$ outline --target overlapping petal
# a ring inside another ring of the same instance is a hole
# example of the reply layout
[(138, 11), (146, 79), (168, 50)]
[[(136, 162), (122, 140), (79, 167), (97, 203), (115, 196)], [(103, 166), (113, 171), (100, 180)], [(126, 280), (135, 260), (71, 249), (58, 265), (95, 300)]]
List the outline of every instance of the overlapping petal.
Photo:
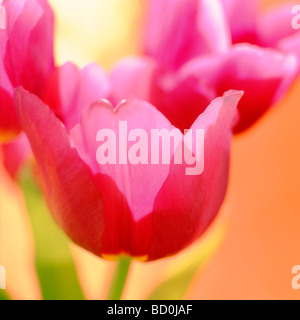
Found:
[(259, 10), (259, 5), (257, 0), (246, 1), (236, 0), (220, 0), (225, 12), (226, 18), (229, 25), (232, 41), (234, 44), (244, 42), (255, 43), (256, 39), (256, 35), (257, 17)]
[(1, 72), (0, 79), (0, 132), (2, 139), (7, 139), (19, 132), (20, 128), (13, 106), (13, 96), (14, 88), (21, 85), (37, 95), (41, 95), (45, 81), (53, 67), (53, 14), (51, 9), (46, 0), (5, 0), (2, 5), (5, 9), (6, 21), (6, 27), (0, 29), (0, 68)]
[[(292, 3), (279, 6), (268, 12), (260, 16), (258, 21), (257, 32), (257, 43), (262, 46), (276, 48), (282, 52), (294, 54), (300, 62), (300, 33), (299, 29), (295, 28), (293, 20), (297, 18), (296, 13), (298, 11), (294, 10), (295, 7), (299, 7)], [(300, 65), (298, 69), (298, 75), (300, 71)]]
[(240, 132), (248, 128), (255, 122), (276, 102), (284, 95), (294, 80), (297, 74), (298, 63), (296, 59), (293, 55), (285, 55), (271, 49), (262, 49), (256, 46), (244, 45), (236, 45), (232, 50), (221, 56), (215, 56), (200, 58), (194, 60), (184, 66), (180, 71), (184, 77), (192, 76), (201, 79), (206, 82), (208, 86), (215, 88), (217, 95), (221, 95), (229, 89), (244, 90), (245, 94), (238, 107), (240, 119), (234, 128), (235, 132)]
[[(102, 245), (101, 241), (104, 229), (103, 208), (102, 197), (94, 182), (92, 173), (88, 166), (84, 164), (78, 155), (75, 149), (71, 147), (68, 134), (64, 126), (49, 108), (36, 96), (27, 92), (23, 89), (18, 89), (14, 99), (19, 120), (30, 142), (33, 151), (44, 179), (46, 194), (50, 207), (57, 222), (63, 227), (66, 232), (75, 242), (80, 243), (82, 247), (94, 252), (100, 254)], [(35, 112), (38, 108), (39, 112)]]
[(237, 104), (243, 93), (234, 91), (232, 92), (227, 92), (222, 98), (218, 98), (211, 103), (204, 113), (199, 116), (191, 127), (191, 131), (199, 128), (204, 129), (205, 142), (204, 153), (204, 170), (202, 175), (192, 175), (186, 176), (182, 166), (171, 165), (170, 172), (168, 177), (156, 198), (153, 213), (153, 234), (149, 251), (149, 258), (150, 260), (159, 258), (176, 253), (190, 244), (205, 231), (218, 212), (223, 201), (226, 192), (229, 167), (229, 150), (230, 146), (232, 122), (234, 118)]
[(214, 0), (150, 0), (148, 19), (146, 25), (146, 30), (144, 40), (144, 49), (145, 53), (156, 58), (162, 66), (168, 69), (177, 69), (189, 60), (201, 54), (218, 53), (228, 49), (230, 42), (230, 34), (226, 22), (223, 10), (219, 2)]
[(52, 108), (69, 130), (78, 122), (79, 122), (82, 109), (89, 104), (98, 99), (108, 98), (111, 91), (111, 85), (106, 74), (102, 68), (96, 64), (90, 64), (86, 66), (81, 70), (74, 64), (69, 62), (62, 66), (54, 69), (46, 83), (45, 90), (42, 100)]
[(225, 53), (217, 55), (203, 56), (193, 59), (175, 72), (163, 72), (156, 60), (146, 57), (139, 57), (123, 60), (116, 65), (111, 76), (112, 81), (114, 101), (119, 101), (123, 98), (128, 98), (132, 96), (147, 100), (157, 107), (170, 121), (173, 125), (182, 130), (190, 127), (195, 120), (207, 107), (210, 101), (223, 94), (230, 89), (245, 90), (245, 95), (239, 105), (239, 119), (235, 127), (235, 132), (240, 132), (250, 127), (276, 102), (284, 96), (297, 75), (298, 65), (297, 59), (293, 55), (283, 54), (272, 49), (260, 48), (253, 45), (240, 44)]
[(245, 96), (239, 105), (240, 119), (235, 128), (235, 134), (245, 130), (252, 125), (275, 103), (286, 94), (299, 72), (300, 68), (299, 33), (292, 28), (292, 5), (286, 5), (262, 14), (257, 0), (245, 2), (237, 0), (202, 1), (183, 1), (151, 0), (146, 28), (146, 35), (144, 45), (144, 52), (153, 58), (157, 64), (154, 80), (151, 90), (151, 103), (157, 106), (168, 118), (175, 125), (181, 128), (187, 125), (191, 125), (197, 115), (197, 111), (203, 112), (207, 106), (207, 101), (223, 94), (227, 90), (232, 89), (245, 90)]
[[(134, 134), (134, 130), (143, 130), (147, 136), (151, 135), (151, 130), (156, 129), (172, 130), (176, 128), (152, 105), (137, 99), (130, 99), (114, 108), (105, 100), (96, 101), (83, 110), (81, 120), (69, 133), (65, 127), (49, 108), (36, 97), (19, 88), (16, 93), (17, 112), (22, 126), (28, 137), (44, 178), (47, 196), (55, 218), (74, 241), (98, 255), (104, 256), (124, 253), (150, 260), (161, 258), (175, 253), (185, 247), (205, 230), (217, 213), (221, 204), (226, 190), (228, 171), (228, 152), (231, 134), (231, 128), (236, 109), (236, 105), (242, 94), (238, 92), (230, 92), (212, 102), (205, 112), (199, 116), (190, 129), (205, 129), (205, 172), (201, 175), (189, 176), (185, 174), (185, 166), (171, 163), (155, 164), (142, 160), (135, 164), (124, 159), (122, 152), (129, 154), (141, 136)], [(111, 130), (117, 137), (120, 133), (120, 123), (127, 125), (128, 137), (120, 136), (116, 148), (116, 158), (120, 162), (99, 164), (96, 157), (98, 145), (96, 139), (99, 129)], [(153, 154), (149, 143), (146, 152), (149, 160)], [(37, 115), (34, 111), (37, 107), (41, 110)], [(139, 148), (145, 148), (144, 139)], [(174, 156), (175, 148), (169, 157)], [(194, 139), (193, 152), (196, 147)], [(136, 157), (142, 157), (137, 152)], [(184, 135), (178, 130), (181, 137)]]

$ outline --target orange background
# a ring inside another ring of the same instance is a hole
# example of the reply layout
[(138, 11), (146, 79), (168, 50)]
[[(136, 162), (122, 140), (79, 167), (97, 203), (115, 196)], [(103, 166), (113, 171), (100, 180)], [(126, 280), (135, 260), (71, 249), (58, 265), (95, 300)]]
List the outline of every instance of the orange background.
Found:
[(235, 138), (233, 143), (230, 184), (227, 199), (231, 205), (231, 219), (228, 232), (220, 248), (205, 271), (197, 277), (187, 297), (197, 299), (300, 299), (300, 291), (292, 288), (291, 283), (293, 276), (291, 272), (293, 265), (300, 265), (300, 128), (299, 124), (300, 114), (300, 80), (286, 99), (277, 106), (254, 127), (242, 136)]
[[(195, 279), (187, 298), (198, 299), (300, 299), (300, 290), (294, 290), (290, 284), (294, 275), (291, 272), (293, 265), (300, 265), (300, 128), (299, 124), (300, 116), (300, 82), (299, 79), (288, 96), (262, 119), (259, 123), (246, 133), (235, 138), (233, 144), (230, 183), (227, 199), (231, 206), (231, 220), (227, 235), (219, 250), (205, 271)], [(278, 3), (286, 3), (290, 1), (272, 1), (265, 1), (266, 7)]]

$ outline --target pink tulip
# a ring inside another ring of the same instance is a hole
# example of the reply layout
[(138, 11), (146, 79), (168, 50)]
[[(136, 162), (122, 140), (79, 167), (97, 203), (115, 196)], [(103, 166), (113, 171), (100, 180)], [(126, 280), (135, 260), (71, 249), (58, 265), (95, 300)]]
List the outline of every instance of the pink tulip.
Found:
[(4, 140), (16, 135), (20, 130), (20, 126), (13, 105), (13, 95), (15, 87), (22, 86), (34, 93), (40, 96), (42, 92), (45, 81), (52, 70), (53, 66), (53, 14), (51, 9), (46, 0), (4, 0), (2, 3), (2, 13), (5, 20), (0, 30), (0, 135)]
[(256, 26), (256, 19), (258, 11), (258, 1), (256, 0), (247, 1), (233, 0), (219, 0), (219, 1), (223, 7), (223, 11), (225, 15), (230, 29), (231, 37), (233, 43), (243, 43), (245, 42), (250, 43), (254, 43), (256, 38), (255, 30)]
[(279, 99), (284, 95), (294, 79), (297, 66), (297, 62), (294, 56), (290, 55), (287, 56), (270, 49), (263, 49), (250, 45), (236, 45), (226, 53), (218, 55), (201, 56), (186, 63), (175, 72), (165, 72), (157, 62), (149, 57), (136, 57), (125, 59), (116, 64), (111, 73), (111, 79), (114, 87), (112, 101), (118, 101), (122, 98), (133, 96), (149, 101), (154, 105), (176, 126), (182, 130), (190, 126), (197, 115), (205, 110), (209, 102), (232, 88), (236, 90), (243, 90), (245, 94), (238, 106), (239, 114), (239, 120), (235, 122), (234, 133), (240, 132), (250, 127), (255, 122)]
[(259, 46), (273, 48), (283, 52), (295, 54), (300, 61), (300, 6), (294, 3), (283, 4), (265, 12), (259, 9), (259, 2), (256, 0), (244, 2), (237, 0), (220, 0), (224, 7), (229, 22), (233, 43), (248, 42)]
[[(232, 123), (238, 101), (243, 93), (234, 91), (227, 92), (223, 97), (215, 99), (194, 121), (189, 132), (193, 134), (199, 129), (204, 129), (204, 169), (202, 174), (186, 175), (186, 165), (174, 163), (178, 153), (174, 149), (170, 154), (172, 162), (163, 164), (128, 162), (130, 153), (138, 141), (129, 137), (137, 128), (149, 137), (154, 129), (165, 129), (169, 132), (175, 128), (164, 115), (148, 103), (134, 98), (124, 101), (115, 108), (106, 100), (98, 100), (85, 107), (77, 124), (71, 129), (66, 127), (49, 107), (37, 97), (20, 88), (15, 92), (15, 102), (17, 114), (22, 127), (27, 135), (41, 171), (44, 181), (47, 199), (55, 219), (73, 241), (97, 255), (103, 257), (125, 254), (149, 261), (175, 254), (190, 244), (206, 230), (216, 215), (223, 201), (227, 184), (230, 140)], [(118, 161), (114, 163), (99, 163), (98, 154), (103, 145), (99, 143), (99, 132), (104, 129), (119, 137), (120, 131), (120, 124), (127, 124), (129, 134), (128, 142), (123, 134), (119, 138), (125, 143), (117, 143), (116, 152), (102, 154), (101, 162), (107, 157)], [(148, 144), (142, 143), (135, 152), (136, 157), (142, 157), (142, 151), (147, 154), (146, 160), (158, 156)], [(185, 144), (185, 148), (197, 153), (198, 144), (193, 139), (192, 144)], [(182, 138), (187, 137), (177, 130)], [(122, 157), (124, 151), (128, 158)], [(157, 152), (162, 152), (162, 145)]]
[[(59, 118), (61, 119), (68, 129), (72, 128), (75, 124), (79, 122), (82, 109), (87, 105), (100, 98), (108, 98), (111, 90), (110, 83), (106, 74), (97, 64), (90, 64), (81, 70), (73, 64), (69, 62), (58, 68), (55, 68), (46, 80), (42, 96), (42, 100), (47, 103)], [(2, 149), (4, 165), (13, 178), (16, 176), (24, 161), (32, 154), (27, 138), (22, 132), (17, 138), (4, 144), (0, 148)]]
[(92, 63), (87, 65), (81, 70), (71, 62), (67, 62), (62, 66), (54, 69), (46, 82), (45, 88), (42, 99), (55, 113), (62, 121), (66, 125), (67, 129), (71, 129), (74, 125), (78, 123), (80, 119), (82, 109), (97, 99), (104, 99), (109, 97), (111, 90), (111, 84), (104, 70), (96, 64)]
[[(190, 124), (193, 117), (189, 117), (188, 113), (194, 115), (206, 108), (207, 101), (221, 95), (229, 89), (244, 90), (245, 95), (238, 107), (239, 111), (239, 120), (235, 125), (233, 132), (237, 133), (245, 130), (255, 123), (268, 109), (284, 96), (296, 77), (299, 64), (294, 52), (299, 44), (294, 37), (284, 45), (287, 50), (279, 50), (277, 45), (267, 49), (265, 44), (260, 41), (261, 47), (251, 44), (259, 37), (256, 33), (256, 1), (245, 2), (234, 0), (187, 0), (151, 0), (148, 17), (145, 29), (144, 50), (145, 54), (154, 59), (147, 69), (156, 64), (155, 70), (152, 75), (151, 86), (149, 90), (149, 101), (158, 107), (171, 121), (174, 125), (181, 127)], [(132, 83), (141, 78), (145, 68), (134, 68), (140, 64), (126, 61), (117, 65), (112, 74), (112, 79), (118, 86), (118, 79), (121, 72), (125, 70), (133, 77), (127, 81)], [(119, 87), (123, 95), (128, 96), (136, 94), (136, 88), (132, 85), (127, 93)], [(231, 38), (236, 45), (231, 45)], [(250, 43), (236, 43), (239, 41)], [(286, 47), (292, 47), (290, 51)], [(131, 72), (131, 66), (135, 66)], [(289, 25), (291, 30), (291, 19)]]
[(170, 69), (176, 69), (191, 59), (200, 55), (219, 53), (227, 51), (231, 45), (230, 32), (221, 5), (218, 0), (150, 0), (150, 5), (148, 9), (148, 17), (146, 22), (144, 42), (145, 53), (156, 58), (157, 61), (164, 67)]

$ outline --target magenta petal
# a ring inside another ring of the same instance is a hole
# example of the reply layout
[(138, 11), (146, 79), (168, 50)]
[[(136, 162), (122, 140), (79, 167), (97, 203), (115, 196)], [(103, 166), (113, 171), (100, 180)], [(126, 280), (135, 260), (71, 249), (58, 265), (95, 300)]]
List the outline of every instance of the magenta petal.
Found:
[(208, 84), (205, 79), (198, 80), (200, 78), (192, 74), (184, 74), (179, 71), (176, 77), (171, 75), (166, 74), (156, 78), (155, 86), (153, 88), (150, 102), (157, 107), (169, 120), (172, 124), (183, 132), (185, 128), (189, 128), (195, 120), (206, 108), (209, 104), (217, 95), (215, 88)]
[(243, 42), (256, 43), (256, 28), (258, 9), (258, 1), (256, 0), (245, 1), (237, 0), (220, 0), (223, 5), (225, 12), (227, 18), (229, 22), (231, 33), (233, 43), (239, 43)]
[(79, 157), (75, 149), (71, 148), (68, 135), (62, 123), (58, 120), (50, 109), (34, 95), (30, 94), (20, 87), (15, 94), (15, 101), (16, 109), (21, 125), (29, 140), (33, 151), (44, 179), (46, 195), (51, 209), (55, 219), (73, 241), (95, 254), (100, 255), (102, 250), (102, 240), (104, 229), (104, 221), (102, 197), (94, 181), (92, 173)]
[(54, 50), (53, 46), (54, 38), (54, 14), (47, 0), (37, 0), (38, 3), (43, 10), (42, 15), (33, 30), (29, 38), (26, 61), (21, 76), (20, 84), (24, 86), (28, 90), (40, 96), (44, 88), (45, 82), (52, 71), (54, 67), (54, 56), (53, 52)]
[[(18, 133), (20, 129), (13, 105), (13, 86), (19, 82), (22, 69), (25, 63), (24, 52), (24, 48), (26, 48), (32, 31), (38, 20), (41, 17), (42, 11), (40, 7), (35, 1), (28, 4), (24, 1), (11, 0), (4, 3), (3, 5), (5, 9), (6, 17), (6, 29), (0, 29), (0, 68), (1, 72), (0, 81), (0, 132), (8, 135)], [(26, 25), (26, 28), (20, 28), (26, 19), (29, 20)], [(31, 20), (28, 19), (28, 14), (31, 14)]]
[[(96, 102), (84, 110), (82, 117), (81, 124), (71, 130), (71, 135), (75, 146), (83, 160), (89, 165), (95, 175), (99, 173), (107, 175), (111, 177), (127, 200), (129, 206), (135, 221), (139, 220), (151, 212), (153, 208), (153, 203), (156, 196), (162, 185), (167, 177), (169, 170), (169, 165), (150, 165), (151, 147), (149, 137), (151, 137), (151, 130), (158, 129), (166, 129), (170, 131), (174, 128), (166, 118), (148, 103), (133, 99), (120, 104), (115, 110), (108, 102)], [(102, 143), (96, 141), (97, 132), (104, 129), (114, 132), (117, 138), (115, 164), (99, 164), (96, 158), (97, 150)], [(146, 149), (146, 157), (141, 160), (142, 163), (137, 164), (133, 164), (124, 157), (126, 163), (122, 164), (119, 160), (123, 154), (120, 148), (125, 147), (129, 152), (135, 141), (129, 142), (126, 148), (126, 139), (130, 137), (130, 131), (135, 129), (141, 129), (148, 134), (141, 143)], [(122, 128), (119, 127), (121, 122)]]
[(117, 64), (111, 72), (112, 88), (113, 88), (110, 100), (117, 104), (123, 100), (133, 97), (150, 102), (154, 106), (176, 127), (183, 131), (185, 128), (189, 128), (199, 114), (203, 112), (212, 99), (216, 98), (216, 93), (213, 87), (208, 86), (205, 81), (201, 81), (196, 77), (183, 75), (179, 72), (178, 74), (164, 72), (151, 57), (131, 57), (123, 60)]
[(263, 46), (276, 48), (281, 40), (294, 34), (298, 32), (292, 28), (292, 20), (294, 16), (292, 13), (293, 4), (286, 4), (280, 6), (261, 15), (258, 22), (257, 33), (258, 33), (257, 38), (258, 44)]
[(190, 130), (204, 129), (204, 170), (202, 174), (191, 176), (186, 174), (184, 166), (171, 165), (170, 169), (170, 173), (168, 177), (156, 198), (153, 213), (153, 234), (149, 254), (149, 260), (153, 260), (176, 253), (187, 246), (204, 232), (216, 215), (223, 201), (227, 185), (229, 165), (229, 152), (232, 122), (236, 111), (237, 104), (243, 93), (231, 91), (225, 94), (224, 96), (213, 101), (203, 114), (201, 114), (192, 126)]
[[(16, 4), (14, 3), (16, 0), (4, 2), (6, 8), (8, 24), (8, 42), (7, 42), (4, 60), (6, 70), (11, 82), (14, 87), (21, 85), (28, 87), (32, 90), (31, 86), (22, 82), (22, 74), (24, 73), (24, 69), (29, 68), (28, 73), (34, 68), (34, 65), (27, 65), (27, 58), (34, 59), (35, 63), (43, 59), (45, 57), (40, 56), (41, 52), (34, 52), (34, 47), (35, 43), (31, 43), (31, 36), (35, 29), (43, 14), (43, 10), (37, 1), (25, 1), (20, 13), (18, 17), (15, 20), (15, 12), (14, 12)], [(18, 6), (17, 11), (21, 10)], [(13, 18), (9, 18), (11, 14)], [(34, 54), (34, 58), (30, 56)], [(28, 79), (31, 80), (29, 76)]]
[(293, 35), (286, 38), (285, 38), (278, 43), (278, 48), (284, 52), (288, 53), (293, 54), (297, 57), (298, 61), (298, 76), (300, 72), (300, 32), (298, 32)]
[(61, 67), (54, 70), (49, 79), (46, 88), (43, 99), (56, 113), (62, 120), (68, 129), (70, 129), (80, 121), (81, 113), (84, 108), (96, 100), (106, 98), (110, 95), (111, 87), (107, 76), (103, 69), (96, 64), (89, 64), (81, 70), (71, 62), (65, 64)]
[(0, 81), (0, 131), (7, 135), (19, 133), (20, 127), (13, 106), (13, 96), (14, 88), (18, 86), (22, 86), (34, 93), (41, 96), (45, 81), (53, 67), (53, 14), (51, 9), (46, 0), (11, 0), (2, 2), (6, 13), (6, 29), (0, 29), (0, 68), (1, 72)]
[(230, 43), (230, 37), (223, 11), (218, 2), (214, 0), (153, 0), (150, 2), (149, 13), (146, 25), (146, 31), (144, 41), (144, 49), (145, 53), (155, 58), (163, 67), (171, 69), (177, 69), (190, 59), (202, 54), (225, 51)]
[(199, 58), (186, 65), (181, 71), (185, 76), (192, 75), (198, 77), (200, 81), (204, 80), (207, 84), (216, 89), (218, 95), (222, 95), (226, 91), (231, 89), (240, 90), (244, 90), (245, 94), (238, 107), (240, 115), (240, 119), (238, 123), (235, 127), (235, 132), (239, 132), (248, 128), (262, 116), (274, 103), (280, 99), (290, 86), (296, 75), (298, 64), (294, 56), (282, 54), (274, 50), (268, 49), (262, 49), (258, 47), (249, 45), (237, 45), (227, 53), (221, 56), (215, 56), (204, 58)]
[[(108, 102), (104, 101), (95, 102), (83, 111), (82, 118), (80, 125), (74, 127), (71, 131), (72, 140), (81, 157), (93, 171), (94, 175), (98, 178), (98, 185), (103, 191), (104, 196), (105, 218), (106, 224), (104, 240), (104, 252), (108, 254), (113, 252), (117, 254), (116, 248), (122, 248), (121, 251), (135, 256), (146, 256), (152, 233), (151, 213), (156, 196), (168, 175), (169, 171), (169, 164), (151, 164), (151, 149), (150, 140), (141, 142), (146, 149), (147, 154), (140, 163), (134, 164), (130, 161), (130, 150), (137, 141), (125, 141), (131, 139), (132, 130), (143, 130), (149, 138), (153, 129), (165, 129), (170, 130), (174, 128), (165, 117), (152, 106), (139, 100), (132, 99), (123, 103), (114, 109)], [(116, 147), (115, 164), (104, 163), (100, 165), (96, 157), (98, 149), (102, 144), (96, 140), (99, 130), (110, 130), (116, 134), (117, 142), (113, 151)], [(124, 129), (124, 125), (127, 126), (128, 137)], [(129, 153), (124, 158), (124, 150)], [(122, 195), (126, 202), (122, 201)], [(118, 196), (119, 191), (123, 194)], [(120, 123), (123, 127), (119, 127)]]
[(222, 6), (218, 0), (199, 0), (198, 17), (198, 31), (201, 37), (206, 44), (208, 49), (210, 53), (216, 54), (225, 52), (230, 49), (231, 43), (231, 39), (230, 30), (224, 8)]
[(143, 57), (132, 57), (124, 59), (117, 63), (114, 67), (111, 72), (110, 77), (112, 84), (112, 93), (110, 99), (115, 105), (119, 104), (122, 100), (131, 98), (132, 97), (143, 100), (147, 101), (151, 100), (151, 97), (153, 89), (153, 83), (155, 80), (156, 75), (158, 71), (158, 67), (154, 59), (147, 57), (141, 56)]
[[(12, 137), (16, 136), (20, 131), (21, 130), (16, 113), (15, 112), (13, 101), (11, 94), (7, 91), (3, 89), (0, 84), (0, 142), (2, 137), (5, 143), (5, 141), (10, 139)], [(1, 64), (0, 67), (1, 69)]]

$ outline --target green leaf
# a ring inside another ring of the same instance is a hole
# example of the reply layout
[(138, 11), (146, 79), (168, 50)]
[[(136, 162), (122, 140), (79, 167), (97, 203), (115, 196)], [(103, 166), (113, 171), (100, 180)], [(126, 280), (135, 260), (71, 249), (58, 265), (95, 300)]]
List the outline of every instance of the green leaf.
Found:
[(10, 299), (7, 293), (5, 292), (7, 291), (1, 290), (0, 291), (0, 300), (10, 300)]
[(56, 224), (51, 215), (39, 188), (33, 179), (30, 171), (27, 167), (23, 172), (21, 178), (21, 183), (25, 197), (34, 236), (35, 246), (35, 264), (41, 287), (43, 299), (48, 300), (83, 300), (84, 296), (79, 283), (75, 267), (68, 243), (69, 240)]

